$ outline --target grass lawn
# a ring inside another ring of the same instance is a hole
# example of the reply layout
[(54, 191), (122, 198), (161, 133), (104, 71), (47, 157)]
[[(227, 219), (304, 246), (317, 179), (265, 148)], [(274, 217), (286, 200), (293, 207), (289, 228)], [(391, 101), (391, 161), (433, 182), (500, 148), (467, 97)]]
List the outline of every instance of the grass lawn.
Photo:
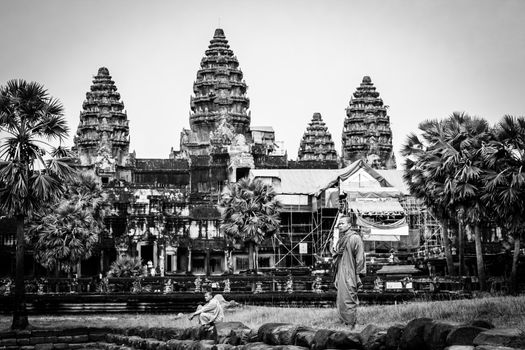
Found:
[[(358, 308), (358, 331), (368, 324), (374, 324), (387, 327), (396, 323), (406, 323), (415, 318), (424, 317), (461, 323), (477, 319), (484, 319), (492, 322), (497, 327), (515, 327), (525, 331), (525, 295), (513, 297), (491, 297), (463, 300), (427, 302), (416, 302), (407, 304), (389, 305), (363, 306)], [(123, 328), (130, 327), (168, 327), (185, 328), (198, 325), (196, 319), (189, 321), (186, 315), (126, 314), (116, 315), (94, 315), (30, 316), (30, 323), (33, 327), (44, 328), (85, 326), (100, 327), (106, 326)], [(344, 325), (339, 322), (335, 308), (283, 308), (273, 307), (243, 306), (238, 308), (227, 310), (225, 314), (225, 321), (240, 321), (252, 328), (257, 328), (264, 323), (273, 322), (295, 323), (313, 327), (338, 330), (345, 330)], [(4, 315), (0, 317), (0, 330), (9, 328), (12, 317)]]

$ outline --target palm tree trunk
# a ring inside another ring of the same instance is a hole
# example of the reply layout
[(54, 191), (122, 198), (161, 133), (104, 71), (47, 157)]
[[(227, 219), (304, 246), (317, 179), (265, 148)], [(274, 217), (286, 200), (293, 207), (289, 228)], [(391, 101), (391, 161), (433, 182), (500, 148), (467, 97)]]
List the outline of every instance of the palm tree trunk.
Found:
[(517, 272), (518, 264), (520, 249), (520, 235), (518, 232), (514, 238), (514, 248), (512, 264), (511, 276), (511, 289), (512, 293), (517, 293), (518, 289), (518, 278), (517, 280), (518, 275)]
[(464, 252), (465, 248), (464, 245), (465, 237), (464, 239), (465, 229), (464, 224), (462, 219), (459, 220), (458, 229), (458, 247), (459, 273), (460, 277), (465, 275), (464, 260), (465, 260), (464, 256)]
[[(254, 250), (255, 244), (253, 241), (249, 241), (248, 243), (249, 253), (248, 257), (249, 267), (250, 271), (254, 271), (255, 267)], [(251, 288), (252, 293), (255, 289), (255, 280), (252, 280), (251, 287)]]
[(28, 318), (25, 300), (24, 266), (25, 241), (24, 234), (24, 215), (17, 215), (16, 218), (17, 235), (16, 252), (16, 266), (15, 285), (14, 306), (13, 319), (11, 329), (25, 329), (28, 325)]
[(480, 291), (484, 291), (486, 287), (485, 285), (486, 279), (484, 265), (483, 253), (482, 249), (481, 230), (479, 223), (474, 226), (475, 240), (476, 253), (477, 269)]
[(251, 242), (248, 242), (249, 253), (248, 258), (249, 268), (250, 270), (254, 270), (255, 267), (254, 262), (254, 242), (250, 241)]
[(452, 255), (451, 251), (450, 242), (448, 236), (449, 236), (448, 232), (449, 232), (448, 220), (444, 219), (442, 224), (442, 228), (443, 236), (442, 235), (443, 244), (445, 252), (445, 256), (447, 265), (448, 274), (451, 275), (455, 275), (455, 273)]

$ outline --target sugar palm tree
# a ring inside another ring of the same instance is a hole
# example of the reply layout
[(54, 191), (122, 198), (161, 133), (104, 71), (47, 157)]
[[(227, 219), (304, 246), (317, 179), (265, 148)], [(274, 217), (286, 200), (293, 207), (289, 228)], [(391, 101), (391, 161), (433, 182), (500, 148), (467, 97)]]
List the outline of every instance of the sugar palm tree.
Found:
[(519, 117), (505, 116), (496, 126), (494, 130), (494, 141), (483, 145), (483, 158), (486, 163), (487, 169), (484, 177), (486, 190), (483, 198), (487, 202), (492, 204), (491, 208), (496, 214), (498, 221), (514, 238), (514, 250), (511, 277), (511, 284), (513, 291), (517, 291), (517, 270), (520, 247), (521, 237), (525, 228), (525, 185), (525, 175), (522, 171), (525, 167), (525, 117)]
[(223, 193), (221, 197), (221, 207), (223, 208), (221, 229), (225, 234), (229, 238), (236, 242), (244, 242), (249, 247), (249, 268), (257, 270), (257, 266), (255, 254), (256, 247), (265, 239), (279, 232), (280, 224), (280, 212), (281, 208), (280, 203), (275, 199), (276, 195), (272, 187), (257, 179), (252, 180), (244, 178), (237, 182), (228, 185)]
[[(28, 323), (25, 301), (24, 278), (24, 227), (26, 219), (42, 208), (45, 203), (54, 201), (65, 191), (64, 180), (68, 178), (72, 171), (66, 160), (59, 157), (63, 152), (61, 148), (50, 150), (51, 146), (48, 142), (55, 140), (61, 141), (67, 134), (68, 130), (63, 114), (63, 108), (59, 101), (49, 96), (43, 86), (34, 82), (29, 83), (23, 80), (12, 80), (0, 87), (0, 131), (8, 135), (0, 142), (0, 159), (5, 161), (0, 170), (0, 209), (16, 220), (17, 233), (16, 254), (15, 296), (12, 329), (22, 329), (27, 327)], [(50, 160), (45, 160), (44, 156), (50, 153), (58, 157)]]
[(59, 202), (51, 204), (35, 216), (30, 225), (28, 236), (34, 247), (36, 260), (49, 270), (53, 269), (57, 272), (61, 270), (70, 274), (75, 266), (81, 261), (90, 257), (100, 234), (105, 228), (103, 220), (105, 212), (103, 204), (105, 196), (102, 192), (100, 186), (91, 175), (79, 173), (68, 183), (66, 192)]
[(55, 269), (57, 271), (61, 270), (69, 274), (71, 274), (75, 266), (81, 261), (90, 257), (93, 249), (98, 240), (98, 234), (99, 230), (91, 212), (82, 207), (82, 203), (75, 203), (67, 201), (61, 203), (50, 212), (40, 217), (39, 223), (31, 227), (29, 235), (32, 239), (36, 260), (49, 270)]
[(449, 203), (450, 199), (445, 190), (446, 175), (443, 170), (441, 159), (441, 151), (439, 139), (442, 135), (441, 127), (441, 123), (435, 120), (431, 120), (420, 123), (419, 128), (422, 132), (421, 138), (414, 134), (410, 134), (402, 148), (402, 153), (405, 158), (405, 169), (403, 177), (408, 186), (410, 191), (413, 196), (423, 201), (432, 214), (438, 219), (441, 225), (442, 238), (447, 266), (448, 273), (454, 275), (455, 273), (449, 239), (449, 225), (451, 214)]
[(444, 126), (445, 138), (443, 143), (442, 162), (447, 176), (445, 184), (445, 191), (450, 197), (450, 202), (454, 208), (458, 209), (462, 216), (459, 221), (464, 221), (474, 229), (477, 269), (480, 289), (484, 291), (486, 279), (482, 247), (481, 230), (490, 220), (490, 212), (483, 197), (484, 183), (484, 167), (481, 150), (483, 144), (490, 141), (492, 137), (491, 129), (486, 120), (463, 113), (453, 113), (450, 117), (444, 120)]

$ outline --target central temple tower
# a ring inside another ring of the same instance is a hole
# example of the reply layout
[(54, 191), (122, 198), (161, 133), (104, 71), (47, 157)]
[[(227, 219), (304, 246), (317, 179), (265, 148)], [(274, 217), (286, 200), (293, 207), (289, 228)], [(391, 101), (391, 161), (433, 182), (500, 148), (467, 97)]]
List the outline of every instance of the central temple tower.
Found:
[[(219, 130), (227, 130), (233, 135), (242, 135), (248, 143), (251, 139), (250, 130), (250, 114), (248, 110), (250, 101), (246, 96), (247, 86), (243, 79), (243, 74), (239, 67), (239, 63), (230, 47), (222, 29), (216, 29), (205, 55), (201, 61), (196, 80), (193, 85), (194, 96), (190, 97), (190, 130), (184, 129), (181, 134), (181, 150), (189, 155), (209, 155), (212, 142), (209, 141), (222, 135), (211, 135)], [(223, 137), (228, 138), (229, 132)], [(232, 140), (223, 140), (227, 143)]]

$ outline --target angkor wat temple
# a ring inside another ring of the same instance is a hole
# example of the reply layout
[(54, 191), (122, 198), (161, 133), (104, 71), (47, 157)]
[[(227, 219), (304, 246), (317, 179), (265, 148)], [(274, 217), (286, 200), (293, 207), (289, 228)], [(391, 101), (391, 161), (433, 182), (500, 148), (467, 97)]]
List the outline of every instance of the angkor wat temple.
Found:
[[(306, 116), (295, 116), (295, 121), (303, 118), (306, 130), (300, 143), (297, 160), (289, 160), (286, 152), (275, 138), (274, 128), (267, 126), (251, 127), (250, 103), (242, 71), (222, 29), (216, 29), (197, 72), (190, 104), (189, 129), (182, 129), (179, 150), (166, 150), (167, 159), (144, 159), (129, 151), (131, 126), (116, 86), (107, 68), (99, 68), (83, 104), (74, 144), (80, 170), (96, 175), (110, 198), (112, 212), (106, 219), (107, 231), (93, 257), (83, 263), (78, 272), (86, 276), (108, 271), (110, 264), (120, 254), (133, 254), (158, 266), (161, 274), (218, 274), (243, 271), (249, 267), (247, 253), (243, 246), (228, 242), (220, 231), (220, 215), (217, 205), (221, 191), (226, 184), (248, 176), (273, 184), (283, 205), (281, 233), (261, 245), (258, 254), (259, 269), (284, 267), (311, 266), (329, 247), (335, 221), (340, 210), (353, 210), (360, 215), (394, 221), (409, 215), (403, 197), (408, 195), (396, 166), (392, 146), (392, 134), (387, 109), (369, 77), (365, 77), (350, 100), (343, 126), (341, 158), (337, 154), (332, 137), (319, 112), (314, 114), (309, 124)], [(387, 236), (370, 229), (369, 250), (375, 250), (380, 244), (401, 245), (416, 241), (420, 227), (411, 225), (410, 230), (405, 222), (402, 230)], [(14, 232), (5, 224), (0, 242), (1, 261), (3, 275), (14, 270)], [(382, 200), (379, 205), (354, 204), (364, 198)], [(42, 269), (35, 264), (26, 264), (35, 273)]]

